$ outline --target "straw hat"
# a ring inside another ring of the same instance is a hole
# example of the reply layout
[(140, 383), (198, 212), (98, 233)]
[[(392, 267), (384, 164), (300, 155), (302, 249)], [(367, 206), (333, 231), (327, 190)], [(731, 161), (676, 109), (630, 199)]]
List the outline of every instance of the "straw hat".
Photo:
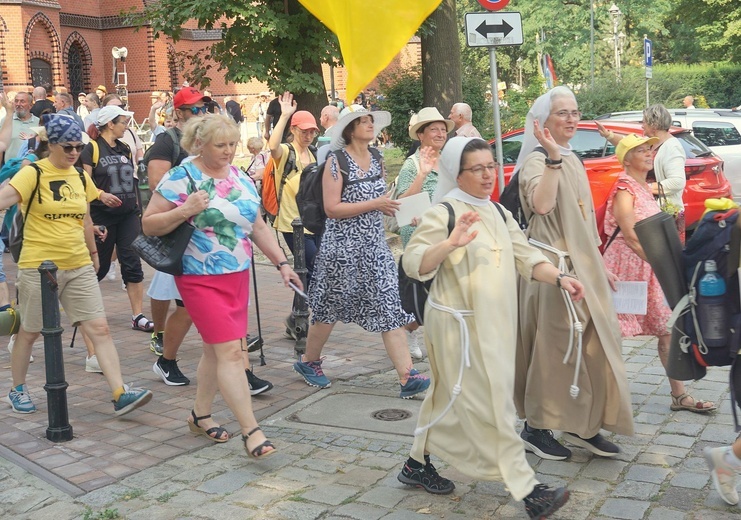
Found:
[(412, 120), (410, 120), (409, 135), (412, 140), (418, 140), (417, 132), (420, 127), (432, 122), (442, 122), (446, 124), (447, 131), (448, 133), (452, 131), (454, 127), (454, 123), (450, 120), (444, 118), (437, 108), (433, 107), (423, 107), (417, 114), (416, 122), (412, 123), (414, 116), (412, 116)]
[(361, 105), (354, 105), (347, 106), (341, 111), (337, 122), (326, 133), (331, 139), (329, 144), (330, 150), (335, 151), (343, 148), (346, 144), (342, 136), (344, 129), (353, 121), (365, 115), (369, 115), (373, 117), (374, 127), (374, 137), (377, 137), (383, 129), (391, 123), (391, 114), (386, 111), (369, 111)]

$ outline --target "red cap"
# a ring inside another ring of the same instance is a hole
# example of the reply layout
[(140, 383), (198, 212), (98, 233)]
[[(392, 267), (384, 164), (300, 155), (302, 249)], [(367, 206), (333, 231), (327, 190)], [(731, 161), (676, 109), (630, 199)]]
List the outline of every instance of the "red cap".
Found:
[(192, 87), (184, 87), (179, 90), (173, 99), (173, 106), (177, 109), (184, 105), (192, 105), (201, 100), (205, 103), (211, 102), (211, 98), (202, 94), (199, 90)]
[(319, 130), (316, 121), (314, 117), (310, 112), (306, 111), (298, 111), (293, 114), (291, 119), (290, 126), (296, 126), (302, 130), (314, 129), (318, 131)]

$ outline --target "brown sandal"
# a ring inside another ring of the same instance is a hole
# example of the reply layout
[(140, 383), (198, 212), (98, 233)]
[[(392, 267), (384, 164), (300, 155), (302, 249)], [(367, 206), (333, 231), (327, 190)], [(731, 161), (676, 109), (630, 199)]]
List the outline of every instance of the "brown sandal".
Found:
[[(244, 444), (245, 450), (249, 456), (255, 458), (255, 459), (266, 458), (272, 455), (277, 451), (274, 445), (268, 440), (266, 440), (262, 443), (256, 447), (251, 450), (249, 450), (247, 446), (247, 442), (248, 438), (256, 432), (262, 429), (258, 426), (246, 434), (247, 435), (243, 434), (242, 437)], [(273, 448), (268, 451), (265, 451), (266, 448)]]
[[(714, 403), (706, 401), (698, 400), (693, 397), (688, 393), (684, 393), (678, 397), (670, 393), (672, 399), (672, 403), (670, 409), (674, 411), (685, 410), (701, 414), (713, 412), (718, 409)], [(681, 402), (688, 398), (695, 402), (693, 405), (683, 404)], [(704, 406), (707, 404), (713, 404), (709, 407)]]
[[(188, 424), (190, 431), (198, 435), (204, 435), (214, 442), (219, 443), (227, 442), (230, 438), (227, 430), (220, 426), (216, 426), (206, 429), (198, 425), (198, 421), (211, 418), (211, 414), (205, 416), (197, 417), (193, 409), (191, 413), (193, 421), (188, 420)], [(227, 434), (226, 438), (221, 438), (225, 432)]]

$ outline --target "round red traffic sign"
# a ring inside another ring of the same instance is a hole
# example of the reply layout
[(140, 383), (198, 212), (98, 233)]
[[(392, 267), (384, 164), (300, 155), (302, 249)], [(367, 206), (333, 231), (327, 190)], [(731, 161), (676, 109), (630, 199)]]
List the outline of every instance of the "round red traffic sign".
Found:
[(492, 11), (496, 11), (500, 10), (504, 8), (509, 4), (510, 0), (477, 0), (480, 5), (487, 10)]

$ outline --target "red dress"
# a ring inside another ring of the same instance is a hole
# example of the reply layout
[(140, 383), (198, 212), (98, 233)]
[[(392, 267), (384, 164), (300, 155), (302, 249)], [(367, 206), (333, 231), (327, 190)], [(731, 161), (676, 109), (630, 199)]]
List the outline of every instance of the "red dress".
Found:
[[(650, 265), (639, 257), (625, 242), (621, 231), (604, 254), (605, 267), (619, 277), (620, 281), (648, 281), (647, 294), (647, 315), (618, 314), (622, 336), (627, 337), (639, 335), (648, 335), (659, 336), (668, 334), (666, 325), (672, 311), (666, 302), (663, 291)], [(654, 197), (634, 179), (624, 172), (619, 177), (616, 186), (608, 200), (604, 225), (606, 236), (611, 236), (618, 225), (613, 214), (614, 197), (618, 190), (625, 190), (633, 196), (635, 217), (636, 222), (644, 219), (661, 211)]]

